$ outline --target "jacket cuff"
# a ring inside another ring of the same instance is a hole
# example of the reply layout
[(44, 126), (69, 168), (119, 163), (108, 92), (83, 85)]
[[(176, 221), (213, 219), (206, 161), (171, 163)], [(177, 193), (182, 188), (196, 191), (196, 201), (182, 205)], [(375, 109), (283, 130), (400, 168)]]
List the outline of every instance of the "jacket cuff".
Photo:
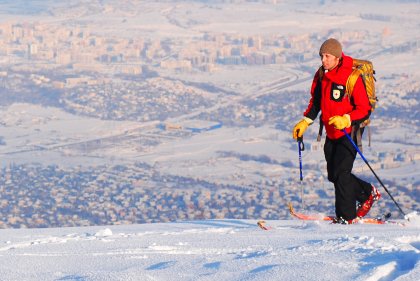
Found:
[(303, 116), (303, 120), (304, 120), (309, 124), (307, 125), (311, 125), (314, 121), (311, 119), (305, 116), (304, 118)]

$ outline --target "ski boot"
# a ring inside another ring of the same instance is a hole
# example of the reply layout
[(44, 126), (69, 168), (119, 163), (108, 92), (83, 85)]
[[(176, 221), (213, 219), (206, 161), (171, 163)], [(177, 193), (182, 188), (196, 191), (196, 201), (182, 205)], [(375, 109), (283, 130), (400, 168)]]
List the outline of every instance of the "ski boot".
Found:
[(355, 224), (360, 220), (356, 217), (355, 219), (347, 220), (341, 217), (335, 217), (332, 221), (333, 224)]
[(381, 198), (381, 194), (380, 193), (375, 186), (372, 185), (372, 189), (371, 194), (370, 194), (368, 199), (362, 204), (360, 203), (358, 204), (358, 208), (356, 212), (356, 216), (359, 218), (363, 218), (370, 210), (374, 202), (379, 200)]

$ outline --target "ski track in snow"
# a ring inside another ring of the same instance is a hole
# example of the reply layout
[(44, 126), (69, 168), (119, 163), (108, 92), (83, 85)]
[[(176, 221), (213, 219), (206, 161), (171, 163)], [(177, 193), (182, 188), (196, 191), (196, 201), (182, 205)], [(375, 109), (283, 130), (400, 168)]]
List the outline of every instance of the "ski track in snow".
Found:
[(327, 222), (305, 222), (293, 220), (273, 221), (267, 223), (273, 228), (267, 232), (256, 227), (256, 221), (240, 220), (209, 220), (159, 224), (120, 226), (50, 229), (34, 229), (0, 230), (0, 275), (3, 280), (363, 280), (376, 281), (399, 280), (420, 280), (420, 237), (418, 220), (404, 227), (396, 225), (332, 225)]

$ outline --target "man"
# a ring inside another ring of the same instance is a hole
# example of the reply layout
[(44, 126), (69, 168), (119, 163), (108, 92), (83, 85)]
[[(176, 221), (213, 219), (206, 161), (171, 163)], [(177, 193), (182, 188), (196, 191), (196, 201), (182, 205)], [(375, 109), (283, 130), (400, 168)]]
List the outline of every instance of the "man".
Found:
[(313, 80), (311, 90), (311, 98), (302, 120), (296, 124), (293, 130), (293, 139), (301, 138), (305, 131), (314, 121), (321, 110), (321, 119), (326, 129), (326, 140), (324, 146), (324, 153), (327, 164), (328, 180), (334, 184), (335, 190), (335, 200), (336, 218), (333, 222), (348, 224), (353, 223), (368, 213), (373, 203), (379, 199), (381, 195), (374, 186), (360, 179), (351, 173), (353, 165), (357, 152), (342, 130), (351, 135), (352, 126), (357, 126), (369, 117), (371, 108), (362, 79), (359, 77), (355, 84), (351, 98), (346, 93), (346, 83), (349, 76), (352, 72), (353, 59), (343, 53), (341, 43), (335, 39), (330, 38), (321, 45), (319, 53), (323, 65), (316, 73)]

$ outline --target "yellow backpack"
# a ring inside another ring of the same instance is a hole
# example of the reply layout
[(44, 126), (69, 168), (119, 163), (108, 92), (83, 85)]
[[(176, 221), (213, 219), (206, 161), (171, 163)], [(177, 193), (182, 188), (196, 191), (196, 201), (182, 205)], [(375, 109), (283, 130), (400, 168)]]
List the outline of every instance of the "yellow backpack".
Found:
[[(346, 93), (350, 98), (353, 92), (354, 86), (359, 76), (361, 77), (371, 106), (371, 115), (376, 108), (378, 99), (377, 100), (375, 86), (376, 78), (374, 77), (375, 73), (372, 62), (367, 60), (353, 59), (353, 71), (347, 80), (346, 87)], [(362, 151), (362, 138), (360, 129), (369, 125), (370, 123), (370, 115), (369, 118), (361, 123), (357, 128), (353, 127), (352, 130), (352, 137), (356, 136), (356, 142), (360, 150)], [(368, 146), (372, 145), (371, 144), (371, 132), (370, 127), (367, 127), (368, 131)]]
[[(351, 96), (353, 92), (354, 86), (359, 76), (361, 77), (366, 90), (367, 95), (371, 106), (371, 114), (375, 110), (378, 100), (376, 96), (376, 92), (375, 87), (376, 78), (374, 77), (375, 73), (372, 62), (365, 60), (353, 59), (353, 71), (347, 80), (346, 87), (346, 91), (347, 95)], [(370, 119), (366, 119), (359, 127), (365, 127), (370, 123)]]

